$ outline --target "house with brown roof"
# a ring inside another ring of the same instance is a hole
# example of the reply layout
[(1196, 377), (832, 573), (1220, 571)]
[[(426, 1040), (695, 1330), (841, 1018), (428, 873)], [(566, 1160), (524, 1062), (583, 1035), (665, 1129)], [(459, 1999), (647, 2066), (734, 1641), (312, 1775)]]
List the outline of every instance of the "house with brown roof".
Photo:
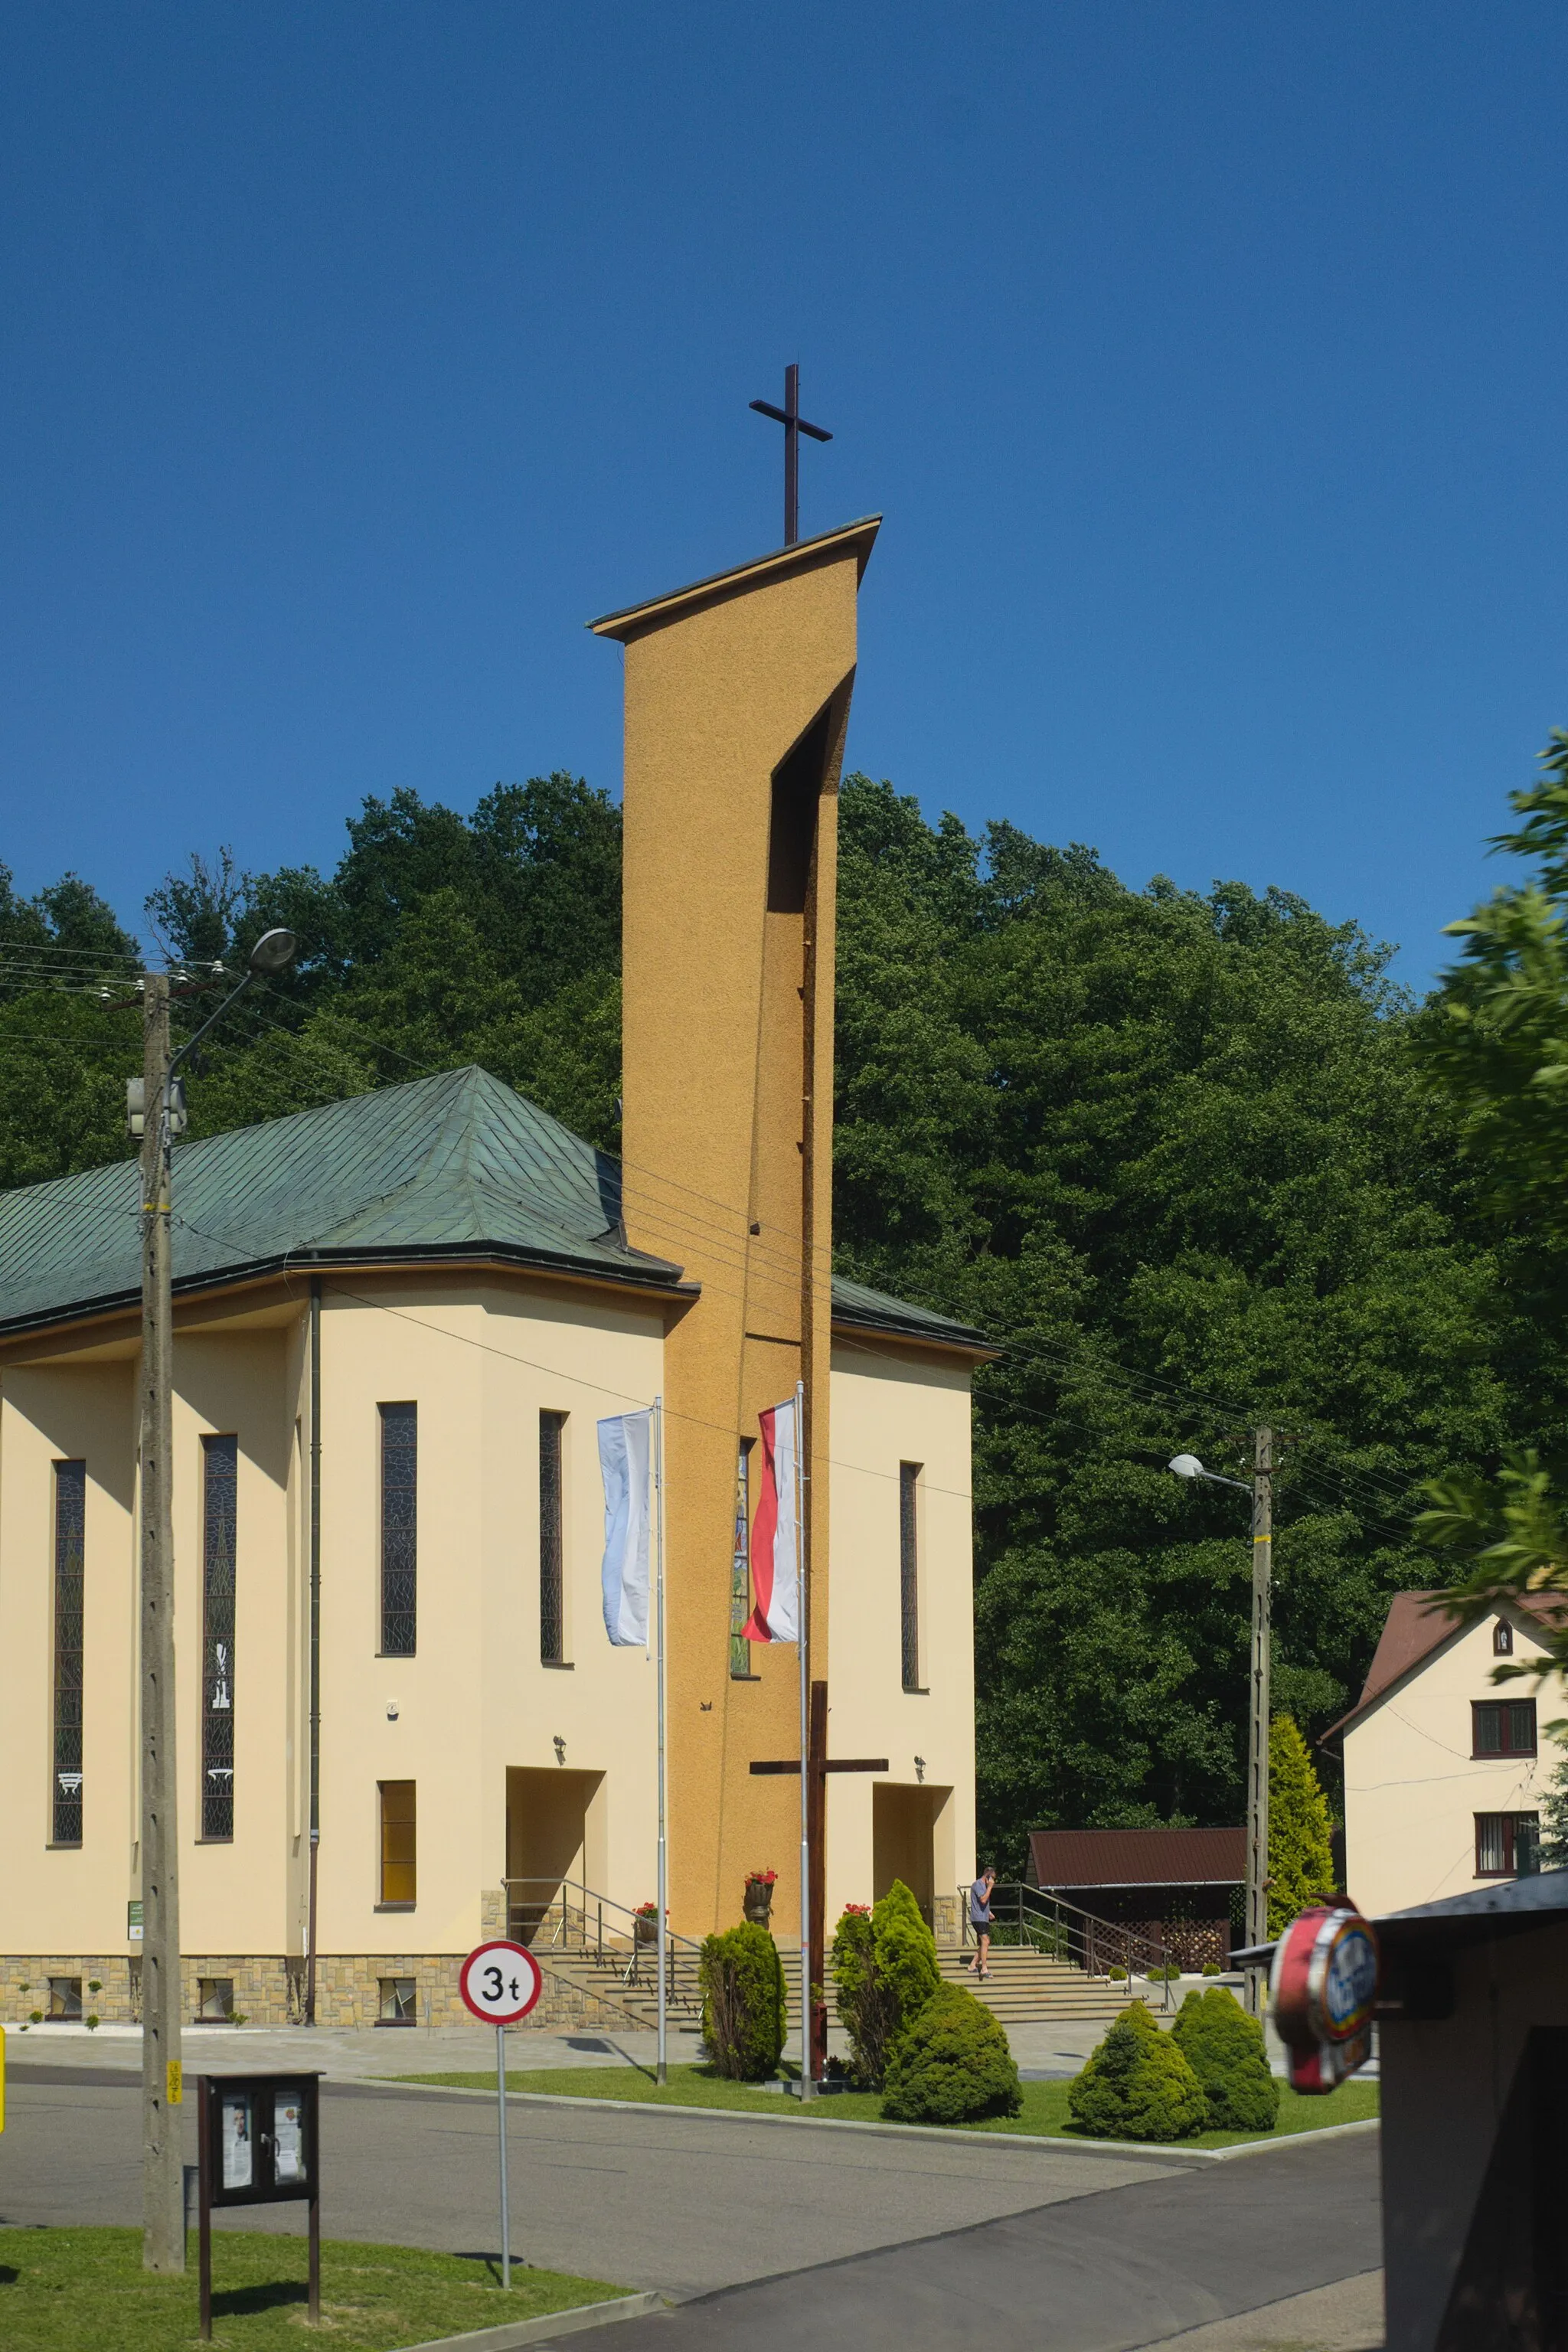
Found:
[(1036, 1831), (1029, 1837), (1028, 1882), (1098, 1918), (1163, 1946), (1182, 1969), (1195, 1971), (1211, 1963), (1224, 1968), (1231, 1948), (1233, 1896), (1246, 1880), (1246, 1832), (1237, 1828), (1145, 1828), (1081, 1831)]
[(1494, 1681), (1494, 1669), (1510, 1661), (1524, 1664), (1545, 1654), (1545, 1609), (1524, 1600), (1470, 1627), (1457, 1626), (1426, 1591), (1396, 1593), (1360, 1699), (1320, 1743), (1339, 1748), (1343, 1760), (1347, 1885), (1369, 1915), (1401, 1910), (1508, 1880), (1533, 1868), (1542, 1796), (1555, 1769), (1557, 1752), (1543, 1727), (1563, 1707), (1549, 1684), (1540, 1687), (1528, 1677)]

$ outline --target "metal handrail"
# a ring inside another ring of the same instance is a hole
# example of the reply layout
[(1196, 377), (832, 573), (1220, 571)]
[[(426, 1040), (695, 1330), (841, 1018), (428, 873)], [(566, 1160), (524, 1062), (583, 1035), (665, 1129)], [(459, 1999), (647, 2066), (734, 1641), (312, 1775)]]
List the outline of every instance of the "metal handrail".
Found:
[[(644, 1988), (657, 1969), (657, 1928), (646, 1934), (644, 1919), (632, 1908), (575, 1881), (555, 1877), (503, 1878), (509, 1934), (530, 1948), (593, 1957), (597, 1967), (617, 1969), (622, 1985)], [(702, 1999), (699, 1975), (701, 1944), (670, 1930), (666, 1925), (667, 1998), (671, 2007), (700, 2011)]]
[[(1018, 1883), (993, 1886), (990, 1901), (994, 1919), (993, 1944), (997, 1949), (1026, 1945), (1045, 1957), (1059, 1958), (1092, 1976), (1106, 1976), (1118, 1965), (1126, 1971), (1130, 1992), (1133, 1977), (1162, 1978), (1162, 2008), (1170, 2007), (1170, 1954), (1163, 1943), (1117, 1923), (1106, 1921), (1056, 1895)], [(969, 1945), (974, 1935), (969, 1918), (969, 1885), (959, 1887), (961, 1945)]]

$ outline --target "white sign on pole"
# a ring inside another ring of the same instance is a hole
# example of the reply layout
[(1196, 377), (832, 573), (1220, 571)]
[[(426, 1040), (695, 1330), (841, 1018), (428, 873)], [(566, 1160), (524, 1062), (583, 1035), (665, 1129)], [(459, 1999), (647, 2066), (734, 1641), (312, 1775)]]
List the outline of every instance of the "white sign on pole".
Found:
[(468, 2009), (481, 2021), (494, 2024), (496, 2032), (500, 2230), (503, 2288), (510, 2289), (510, 2270), (505, 2084), (504, 2029), (530, 2012), (540, 1998), (543, 1979), (538, 1964), (526, 1948), (506, 1939), (496, 1939), (476, 1948), (465, 1960), (459, 1973), (459, 1993)]
[(510, 1940), (497, 1939), (479, 1946), (463, 1962), (459, 1976), (459, 1993), (469, 2011), (482, 2022), (502, 2026), (519, 2021), (533, 2009), (541, 1995), (542, 1981), (540, 1967), (527, 1948)]

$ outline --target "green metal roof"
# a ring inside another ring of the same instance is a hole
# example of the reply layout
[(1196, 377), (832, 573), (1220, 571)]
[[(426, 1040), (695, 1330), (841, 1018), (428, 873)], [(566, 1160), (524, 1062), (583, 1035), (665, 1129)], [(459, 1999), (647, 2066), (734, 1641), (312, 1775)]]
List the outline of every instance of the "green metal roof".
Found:
[(978, 1329), (837, 1275), (831, 1286), (834, 1324), (989, 1352), (991, 1345)]
[[(488, 1256), (639, 1286), (673, 1288), (682, 1282), (679, 1265), (628, 1247), (623, 1234), (618, 1164), (482, 1069), (471, 1066), (338, 1101), (257, 1126), (175, 1146), (172, 1273), (176, 1292), (280, 1270)], [(139, 1169), (128, 1159), (70, 1177), (0, 1194), (0, 1334), (135, 1305), (140, 1297)], [(856, 1324), (931, 1339), (973, 1339), (959, 1325), (836, 1279), (834, 1309)]]

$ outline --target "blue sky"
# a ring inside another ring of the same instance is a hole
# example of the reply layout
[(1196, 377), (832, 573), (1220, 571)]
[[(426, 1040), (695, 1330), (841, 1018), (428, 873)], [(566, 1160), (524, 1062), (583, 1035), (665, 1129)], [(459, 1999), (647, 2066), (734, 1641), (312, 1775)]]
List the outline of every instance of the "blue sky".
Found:
[(1127, 880), (1278, 882), (1404, 946), (1399, 971), (1417, 986), (1445, 952), (1438, 930), (1499, 877), (1481, 850), (1552, 724), (1566, 724), (1564, 142), (1568, 14), (1544, 5), (1156, 5), (646, 6), (468, 5), (31, 5), (6, 6), (0, 102), (0, 854), (27, 889), (77, 866), (131, 919), (165, 866), (226, 842), (247, 866), (335, 861), (358, 801), (404, 783), (466, 808), (493, 782), (564, 765), (619, 790), (619, 655), (584, 635), (585, 618), (777, 543), (781, 436), (746, 408), (799, 359), (806, 409), (837, 436), (803, 456), (805, 530), (879, 509), (888, 519), (866, 585), (851, 760), (973, 824), (1004, 815), (1046, 839), (1091, 841)]

